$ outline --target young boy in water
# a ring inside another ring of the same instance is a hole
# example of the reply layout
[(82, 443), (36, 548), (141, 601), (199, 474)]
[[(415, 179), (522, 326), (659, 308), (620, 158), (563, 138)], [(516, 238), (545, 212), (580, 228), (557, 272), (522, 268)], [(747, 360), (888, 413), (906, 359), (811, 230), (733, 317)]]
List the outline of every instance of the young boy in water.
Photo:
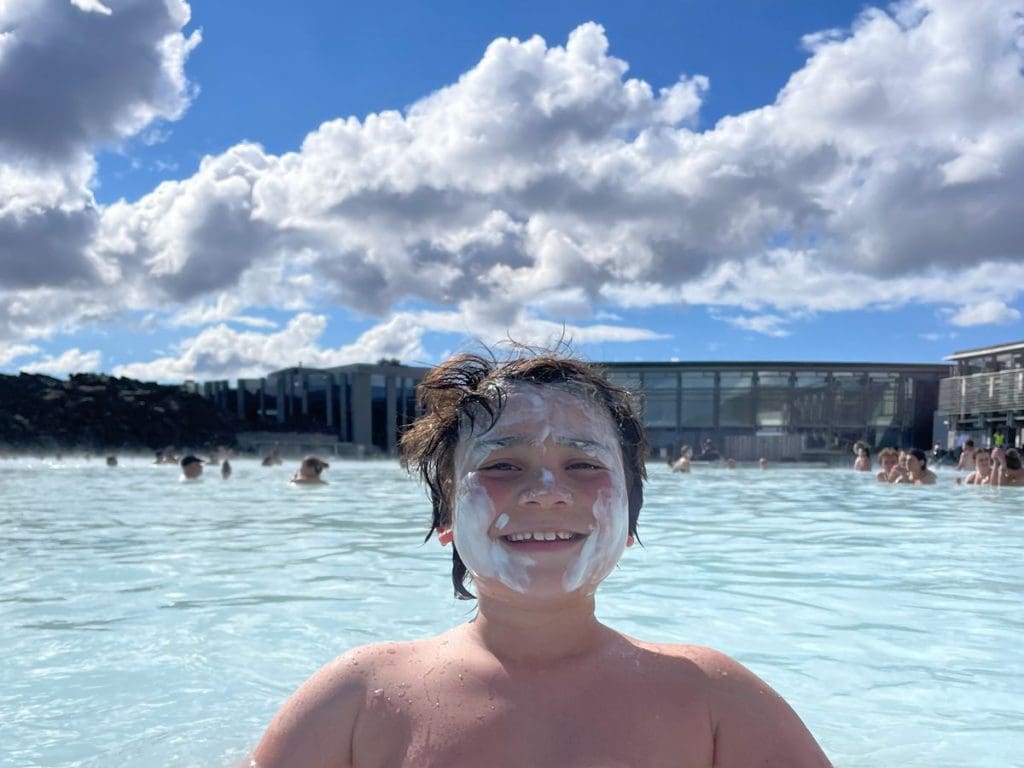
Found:
[(478, 595), (477, 617), (439, 636), (414, 642), (377, 644), (354, 649), (322, 668), (284, 704), (256, 749), (252, 763), (260, 768), (392, 767), (537, 768), (770, 766), (796, 768), (829, 766), (829, 762), (796, 714), (773, 690), (737, 662), (707, 647), (645, 643), (608, 628), (595, 619), (595, 590), (635, 539), (645, 477), (643, 433), (626, 392), (613, 386), (589, 364), (554, 356), (537, 356), (500, 363), (463, 354), (434, 369), (419, 386), (426, 412), (402, 437), (403, 463), (421, 473), (429, 487), (433, 506), (433, 532), (453, 549), (453, 582), (458, 595), (471, 597), (464, 583), (468, 571)]

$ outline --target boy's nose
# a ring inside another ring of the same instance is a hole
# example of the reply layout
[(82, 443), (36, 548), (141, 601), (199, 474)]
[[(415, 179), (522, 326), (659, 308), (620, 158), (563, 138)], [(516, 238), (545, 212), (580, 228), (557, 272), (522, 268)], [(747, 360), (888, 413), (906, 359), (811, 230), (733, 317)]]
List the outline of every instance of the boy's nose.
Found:
[(529, 480), (520, 493), (520, 503), (533, 506), (548, 506), (567, 505), (572, 499), (571, 491), (562, 484), (558, 482), (553, 473), (546, 469), (530, 474)]

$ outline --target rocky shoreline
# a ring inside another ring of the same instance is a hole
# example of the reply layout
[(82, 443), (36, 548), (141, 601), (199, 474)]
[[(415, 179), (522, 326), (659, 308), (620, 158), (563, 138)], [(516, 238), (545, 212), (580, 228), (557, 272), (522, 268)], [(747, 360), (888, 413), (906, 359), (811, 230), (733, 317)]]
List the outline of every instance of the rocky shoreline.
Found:
[(0, 451), (15, 452), (32, 450), (99, 451), (153, 451), (169, 446), (207, 447), (218, 446), (233, 447), (236, 441), (235, 434), (246, 426), (214, 403), (179, 386), (159, 384), (97, 374), (72, 374), (67, 381), (44, 375), (22, 373), (18, 375), (0, 375)]

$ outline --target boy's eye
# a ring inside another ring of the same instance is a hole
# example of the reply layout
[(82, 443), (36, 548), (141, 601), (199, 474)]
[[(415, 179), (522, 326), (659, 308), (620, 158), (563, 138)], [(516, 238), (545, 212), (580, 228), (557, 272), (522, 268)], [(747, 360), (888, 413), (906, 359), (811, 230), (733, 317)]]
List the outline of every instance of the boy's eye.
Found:
[(494, 461), (481, 466), (480, 469), (484, 471), (494, 470), (501, 471), (513, 471), (517, 469), (515, 465), (507, 461)]
[(586, 460), (577, 460), (568, 465), (568, 469), (573, 470), (599, 470), (603, 469), (603, 466), (594, 462)]

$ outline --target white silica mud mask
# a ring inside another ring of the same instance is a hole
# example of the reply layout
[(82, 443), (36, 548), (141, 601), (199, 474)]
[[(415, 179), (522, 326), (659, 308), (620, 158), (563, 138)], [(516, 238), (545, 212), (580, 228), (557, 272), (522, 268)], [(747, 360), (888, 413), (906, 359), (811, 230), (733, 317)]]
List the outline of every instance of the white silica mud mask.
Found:
[[(561, 569), (557, 575), (557, 591), (567, 594), (581, 590), (592, 594), (622, 556), (628, 532), (628, 500), (618, 435), (605, 408), (558, 386), (518, 384), (512, 387), (495, 427), (485, 432), (487, 418), (480, 419), (474, 429), (466, 424), (455, 455), (454, 539), (462, 559), (478, 586), (493, 580), (518, 593), (528, 593), (546, 574), (545, 590), (550, 589), (552, 561)], [(569, 555), (553, 561), (548, 555), (510, 546), (502, 539), (503, 531), (518, 533), (529, 530), (540, 517), (547, 521), (545, 528), (558, 527), (559, 515), (564, 515), (565, 529), (580, 533), (582, 538)], [(524, 461), (516, 464), (515, 491), (504, 497), (480, 475), (496, 452), (509, 443), (522, 446)], [(540, 516), (529, 504), (530, 500), (554, 495), (564, 502)], [(605, 470), (592, 474), (564, 456), (588, 457)]]
[(528, 567), (535, 562), (527, 555), (513, 553), (504, 548), (499, 541), (491, 536), (492, 521), (496, 529), (500, 518), (495, 519), (495, 508), (487, 492), (480, 484), (475, 472), (466, 476), (460, 475), (456, 493), (455, 511), (454, 542), (464, 563), (476, 582), (489, 579), (495, 580), (520, 593), (525, 592), (529, 586)]

